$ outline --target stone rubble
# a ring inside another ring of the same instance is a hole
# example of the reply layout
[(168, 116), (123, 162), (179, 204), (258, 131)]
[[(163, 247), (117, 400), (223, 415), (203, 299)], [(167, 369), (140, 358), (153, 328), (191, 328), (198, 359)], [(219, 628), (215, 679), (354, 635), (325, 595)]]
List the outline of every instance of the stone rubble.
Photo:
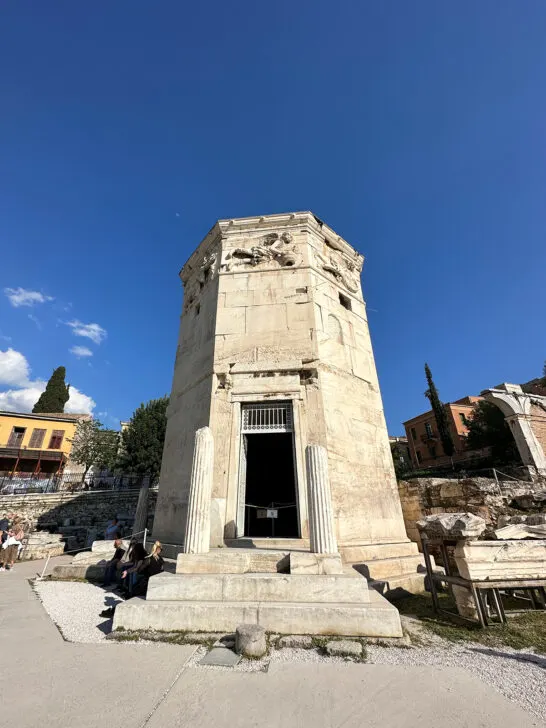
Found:
[(439, 538), (449, 540), (453, 540), (477, 538), (483, 534), (486, 528), (486, 524), (484, 519), (471, 513), (438, 513), (429, 516), (417, 522), (417, 526), (420, 531), (425, 533), (430, 539)]
[(261, 658), (267, 653), (267, 647), (266, 634), (264, 628), (255, 624), (243, 624), (236, 627), (235, 648), (237, 653), (252, 658)]
[(311, 636), (307, 635), (288, 635), (280, 638), (278, 644), (278, 648), (291, 648), (310, 649), (313, 645), (313, 640)]
[(338, 641), (331, 641), (326, 644), (326, 651), (328, 655), (333, 656), (350, 657), (361, 658), (363, 651), (362, 643), (351, 640), (340, 640)]

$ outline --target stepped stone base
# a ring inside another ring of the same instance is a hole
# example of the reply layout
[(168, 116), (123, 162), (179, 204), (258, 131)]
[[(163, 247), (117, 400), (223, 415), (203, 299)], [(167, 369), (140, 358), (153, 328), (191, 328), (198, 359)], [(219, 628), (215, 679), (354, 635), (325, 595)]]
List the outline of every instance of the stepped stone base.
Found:
[(382, 580), (380, 579), (373, 579), (368, 582), (370, 590), (374, 589), (390, 600), (394, 601), (398, 598), (406, 597), (409, 594), (417, 594), (425, 591), (425, 585), (426, 573), (419, 573), (417, 574), (407, 574), (399, 575)]
[(177, 554), (177, 573), (222, 573), (289, 572), (293, 574), (325, 574), (348, 573), (353, 569), (375, 582), (383, 582), (382, 593), (389, 593), (395, 589), (416, 593), (424, 591), (425, 566), (423, 557), (419, 552), (416, 544), (410, 541), (379, 544), (365, 544), (340, 547), (341, 562), (339, 556), (314, 554), (309, 551), (308, 541), (303, 539), (260, 539), (243, 538), (227, 541), (229, 548), (215, 549), (205, 554)]
[(281, 634), (346, 635), (377, 637), (402, 637), (402, 630), (398, 611), (376, 591), (370, 591), (370, 602), (362, 604), (339, 602), (322, 603), (310, 602), (204, 601), (171, 601), (132, 599), (119, 605), (116, 609), (114, 619), (114, 629), (137, 630), (181, 631), (232, 632), (237, 624), (258, 624), (267, 631)]
[(287, 572), (289, 568), (289, 551), (228, 549), (216, 549), (204, 554), (195, 554), (179, 553), (177, 557), (176, 574), (230, 574)]
[(273, 549), (287, 552), (292, 551), (310, 551), (310, 544), (309, 539), (270, 538), (244, 537), (236, 539), (226, 539), (225, 543), (229, 548), (270, 550)]
[(201, 574), (183, 575), (162, 573), (151, 578), (148, 584), (147, 601), (164, 601), (233, 602), (249, 601), (254, 602), (336, 603), (341, 601), (345, 603), (358, 604), (368, 603), (370, 599), (367, 581), (354, 571), (352, 575), (239, 574)]
[(424, 591), (424, 581), (426, 573), (424, 558), (419, 552), (416, 544), (411, 541), (379, 544), (367, 544), (339, 547), (344, 564), (351, 566), (374, 583), (374, 588), (378, 588), (379, 581), (381, 593), (391, 596), (392, 592), (403, 590), (412, 593), (418, 593)]

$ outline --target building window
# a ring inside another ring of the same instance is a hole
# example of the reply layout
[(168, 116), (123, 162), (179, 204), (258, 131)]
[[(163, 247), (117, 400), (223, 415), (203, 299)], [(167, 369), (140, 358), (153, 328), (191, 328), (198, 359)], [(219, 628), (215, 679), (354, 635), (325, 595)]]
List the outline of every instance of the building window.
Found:
[(422, 459), (421, 452), (418, 450), (416, 450), (416, 455), (418, 464), (420, 464), (422, 463)]
[(425, 425), (426, 433), (429, 438), (433, 436), (433, 432), (431, 424), (428, 421)]
[(413, 441), (415, 441), (417, 440), (417, 436), (415, 428), (412, 427), (411, 429), (411, 433)]
[(46, 429), (35, 428), (32, 433), (29, 444), (29, 448), (41, 448), (46, 433)]
[(466, 418), (465, 413), (459, 413), (459, 415), (461, 422), (465, 427), (467, 426), (467, 422)]
[(349, 298), (341, 293), (339, 293), (339, 301), (342, 306), (346, 309), (350, 311), (352, 310), (351, 302), (350, 298)]
[(19, 427), (13, 427), (9, 440), (7, 444), (8, 447), (21, 447), (24, 437), (27, 428)]
[(429, 449), (431, 458), (435, 459), (437, 456), (436, 452), (436, 448), (435, 446), (431, 446)]
[(60, 449), (62, 444), (65, 432), (64, 430), (53, 430), (49, 444), (47, 449)]

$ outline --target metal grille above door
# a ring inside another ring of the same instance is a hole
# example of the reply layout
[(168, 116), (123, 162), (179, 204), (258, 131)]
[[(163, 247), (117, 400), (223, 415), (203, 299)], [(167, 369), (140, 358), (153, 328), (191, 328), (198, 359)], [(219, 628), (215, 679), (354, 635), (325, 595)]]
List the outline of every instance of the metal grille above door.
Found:
[(284, 433), (293, 431), (293, 427), (292, 406), (290, 402), (277, 402), (273, 403), (265, 403), (247, 404), (243, 405), (242, 410), (243, 415), (242, 422), (242, 433), (265, 433), (270, 432)]

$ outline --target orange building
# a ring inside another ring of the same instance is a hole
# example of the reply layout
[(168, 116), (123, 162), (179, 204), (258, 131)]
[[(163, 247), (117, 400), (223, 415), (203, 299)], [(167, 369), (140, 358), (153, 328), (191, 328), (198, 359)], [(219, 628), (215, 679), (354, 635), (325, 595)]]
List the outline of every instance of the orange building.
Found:
[(57, 474), (61, 473), (69, 460), (73, 440), (79, 420), (90, 419), (90, 415), (80, 414), (43, 414), (21, 413), (2, 411), (0, 415), (0, 476), (19, 474), (23, 473), (35, 476)]
[[(439, 435), (434, 413), (430, 410), (403, 423), (406, 431), (411, 459), (414, 468), (423, 468), (446, 465), (451, 465), (451, 459), (445, 455)], [(445, 404), (449, 427), (455, 450), (452, 458), (454, 463), (458, 463), (486, 455), (487, 451), (482, 450), (476, 451), (467, 449), (466, 438), (468, 431), (466, 420), (471, 417), (474, 404), (484, 398), (479, 396), (468, 396), (454, 402)]]

